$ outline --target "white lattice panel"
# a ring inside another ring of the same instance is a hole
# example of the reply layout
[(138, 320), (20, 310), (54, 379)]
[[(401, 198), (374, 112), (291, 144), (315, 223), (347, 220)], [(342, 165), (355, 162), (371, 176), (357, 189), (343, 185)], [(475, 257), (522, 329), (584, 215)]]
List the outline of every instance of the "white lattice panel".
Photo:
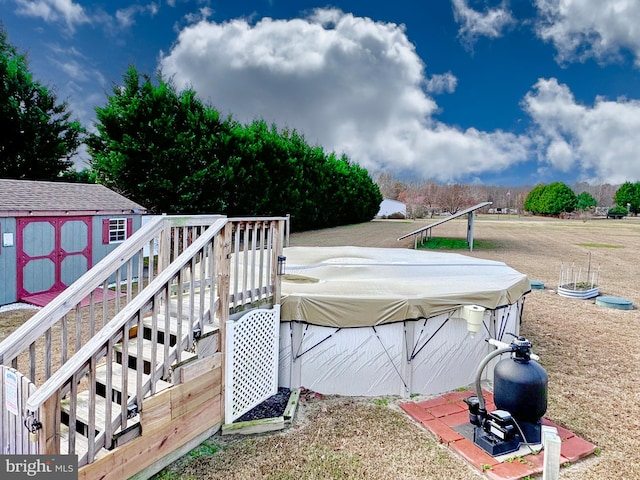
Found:
[(226, 337), (225, 400), (225, 423), (230, 423), (277, 392), (278, 384), (279, 328), (280, 306), (276, 305), (273, 309), (268, 310), (262, 309), (251, 311), (236, 321), (227, 321)]

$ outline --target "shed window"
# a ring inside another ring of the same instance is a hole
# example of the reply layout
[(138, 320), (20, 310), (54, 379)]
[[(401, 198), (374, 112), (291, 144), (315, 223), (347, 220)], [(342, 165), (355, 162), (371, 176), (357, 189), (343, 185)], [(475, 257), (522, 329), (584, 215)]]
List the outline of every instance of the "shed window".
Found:
[(112, 218), (108, 219), (103, 219), (102, 226), (102, 244), (108, 244), (121, 243), (132, 235), (132, 218)]
[(126, 231), (127, 233), (126, 225), (126, 218), (119, 218), (115, 219), (109, 219), (109, 243), (116, 243), (124, 241), (126, 238)]

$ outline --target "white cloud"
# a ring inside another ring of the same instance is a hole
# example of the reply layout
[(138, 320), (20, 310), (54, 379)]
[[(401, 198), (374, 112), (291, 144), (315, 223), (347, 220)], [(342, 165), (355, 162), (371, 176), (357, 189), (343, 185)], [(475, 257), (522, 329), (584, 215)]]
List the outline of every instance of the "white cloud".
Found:
[(68, 60), (63, 62), (55, 62), (59, 67), (68, 77), (80, 82), (86, 82), (88, 77), (83, 65), (75, 60)]
[(430, 78), (426, 80), (426, 88), (427, 92), (437, 94), (445, 92), (449, 93), (453, 93), (455, 91), (457, 84), (457, 78), (450, 72), (443, 74), (436, 74), (431, 76)]
[(78, 58), (86, 58), (75, 46), (64, 47), (58, 44), (49, 44), (48, 47), (56, 56), (66, 56)]
[[(184, 16), (184, 20), (188, 23), (196, 23), (203, 20), (207, 19), (213, 15), (213, 10), (209, 7), (204, 6), (200, 8), (197, 13), (189, 13)], [(177, 25), (175, 30), (179, 31), (180, 27), (181, 26)]]
[(631, 51), (635, 57), (636, 66), (640, 66), (640, 2), (633, 0), (534, 0), (539, 14), (536, 31), (540, 38), (553, 43), (558, 53), (558, 61), (563, 62), (583, 61), (589, 58), (594, 58), (602, 64), (618, 60), (623, 50)]
[[(173, 78), (179, 89), (191, 85), (204, 100), (210, 102), (224, 114), (230, 113), (238, 120), (245, 122), (260, 118), (304, 133), (308, 141), (322, 145), (326, 150), (349, 155), (352, 159), (373, 172), (381, 168), (411, 171), (415, 174), (446, 181), (502, 169), (527, 158), (528, 141), (513, 134), (502, 132), (483, 132), (472, 129), (464, 131), (444, 125), (432, 117), (439, 110), (434, 100), (425, 93), (425, 66), (406, 36), (403, 26), (354, 16), (335, 9), (318, 9), (305, 19), (277, 20), (266, 18), (252, 24), (243, 18), (221, 23), (203, 21), (183, 28), (171, 50), (161, 57), (160, 64), (165, 76)], [(450, 73), (430, 77), (436, 83), (453, 88), (455, 77)]]
[(91, 57), (84, 54), (75, 46), (63, 46), (57, 43), (47, 44), (49, 52), (45, 53), (51, 75), (56, 76), (56, 94), (58, 99), (62, 101), (69, 101), (73, 118), (78, 118), (85, 127), (92, 129), (92, 124), (95, 119), (94, 106), (104, 104), (105, 98), (105, 92), (108, 86), (108, 82), (104, 75), (96, 66)]
[(82, 6), (72, 0), (15, 0), (18, 6), (16, 13), (20, 15), (31, 17), (42, 18), (46, 23), (63, 21), (71, 31), (74, 31), (76, 26), (90, 21)]
[(48, 59), (50, 63), (62, 71), (68, 79), (67, 82), (72, 85), (76, 85), (83, 83), (93, 86), (98, 85), (105, 86), (107, 82), (103, 74), (91, 64), (91, 59), (85, 55), (75, 46), (64, 47), (56, 43), (46, 45), (53, 55), (48, 55)]
[(479, 37), (499, 38), (502, 34), (503, 30), (514, 24), (515, 20), (503, 1), (500, 7), (494, 8), (488, 8), (483, 12), (476, 11), (469, 6), (467, 0), (452, 0), (452, 3), (455, 21), (460, 24), (458, 34), (463, 41), (468, 46), (472, 46)]
[(614, 101), (596, 97), (593, 106), (579, 105), (568, 87), (552, 78), (539, 80), (523, 101), (523, 107), (532, 117), (538, 130), (541, 162), (563, 171), (577, 171), (584, 181), (594, 180), (616, 184), (632, 179), (640, 179), (640, 163), (639, 159), (640, 145), (640, 101), (621, 99)]
[(134, 4), (116, 10), (114, 14), (108, 13), (98, 7), (89, 12), (81, 5), (70, 0), (14, 0), (18, 6), (16, 13), (25, 16), (39, 18), (48, 23), (64, 22), (70, 33), (74, 33), (76, 27), (81, 24), (101, 25), (106, 31), (113, 35), (118, 35), (121, 31), (129, 28), (136, 23), (136, 16), (143, 15), (154, 16), (159, 12), (160, 4), (155, 2), (144, 4)]
[(159, 10), (159, 6), (153, 2), (146, 5), (134, 4), (122, 9), (118, 9), (115, 14), (115, 16), (121, 28), (127, 28), (135, 24), (135, 16), (147, 14), (152, 17), (157, 14)]

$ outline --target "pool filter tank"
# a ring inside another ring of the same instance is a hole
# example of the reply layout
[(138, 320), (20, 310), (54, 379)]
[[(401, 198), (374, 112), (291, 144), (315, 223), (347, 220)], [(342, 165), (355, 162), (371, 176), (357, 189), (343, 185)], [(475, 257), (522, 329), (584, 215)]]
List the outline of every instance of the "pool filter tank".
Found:
[[(474, 425), (474, 443), (482, 448), (491, 455), (495, 456), (517, 451), (522, 444), (541, 444), (541, 419), (547, 408), (547, 391), (548, 379), (545, 369), (535, 361), (539, 358), (531, 353), (531, 342), (523, 337), (516, 337), (510, 345), (492, 339), (488, 342), (499, 348), (488, 354), (481, 362), (477, 370), (475, 379), (476, 395), (465, 399), (468, 406), (470, 423)], [(494, 402), (497, 409), (488, 413), (481, 387), (481, 379), (484, 368), (494, 357), (510, 352), (510, 356), (499, 361), (494, 368)]]

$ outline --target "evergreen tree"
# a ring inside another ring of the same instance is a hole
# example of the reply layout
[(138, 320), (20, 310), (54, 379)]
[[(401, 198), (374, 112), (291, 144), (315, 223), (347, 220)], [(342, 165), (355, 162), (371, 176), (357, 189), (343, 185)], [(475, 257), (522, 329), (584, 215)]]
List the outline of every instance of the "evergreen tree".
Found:
[(578, 204), (578, 199), (574, 192), (565, 184), (561, 182), (554, 182), (548, 185), (538, 185), (531, 190), (524, 203), (524, 208), (534, 214), (557, 216), (565, 212), (571, 212), (575, 210)]
[(0, 26), (0, 178), (44, 180), (56, 180), (64, 172), (71, 168), (73, 164), (71, 159), (82, 142), (84, 131), (79, 122), (70, 120), (71, 115), (65, 102), (58, 102), (56, 96), (51, 90), (34, 79), (28, 68), (27, 60), (7, 41), (7, 33)]
[(585, 191), (577, 195), (577, 209), (583, 211), (589, 210), (591, 208), (597, 206), (597, 202), (592, 195)]
[(141, 76), (132, 66), (125, 74), (123, 85), (115, 85), (106, 106), (97, 108), (97, 133), (90, 136), (88, 143), (92, 167), (98, 181), (136, 201), (154, 213), (220, 213), (226, 209), (228, 198), (225, 194), (230, 167), (220, 160), (220, 147), (229, 133), (228, 123), (220, 121), (218, 112), (205, 107), (192, 89), (178, 93), (172, 84), (159, 78), (156, 85), (148, 75)]
[(615, 201), (618, 207), (621, 209), (623, 208), (636, 215), (640, 212), (640, 182), (633, 183), (628, 181), (621, 185), (615, 193)]
[(229, 119), (223, 121), (215, 109), (202, 103), (191, 89), (177, 93), (175, 86), (160, 76), (154, 84), (149, 76), (141, 76), (132, 66), (125, 75), (123, 85), (115, 85), (105, 107), (97, 108), (97, 132), (88, 139), (93, 171), (98, 181), (122, 193), (155, 213), (221, 213), (230, 216), (274, 216), (291, 214), (293, 230), (320, 228), (367, 221), (374, 217), (382, 200), (379, 189), (366, 171), (345, 156), (338, 158), (333, 154), (325, 154), (321, 147), (308, 145), (303, 136), (294, 131), (282, 130), (261, 120), (245, 126)]

